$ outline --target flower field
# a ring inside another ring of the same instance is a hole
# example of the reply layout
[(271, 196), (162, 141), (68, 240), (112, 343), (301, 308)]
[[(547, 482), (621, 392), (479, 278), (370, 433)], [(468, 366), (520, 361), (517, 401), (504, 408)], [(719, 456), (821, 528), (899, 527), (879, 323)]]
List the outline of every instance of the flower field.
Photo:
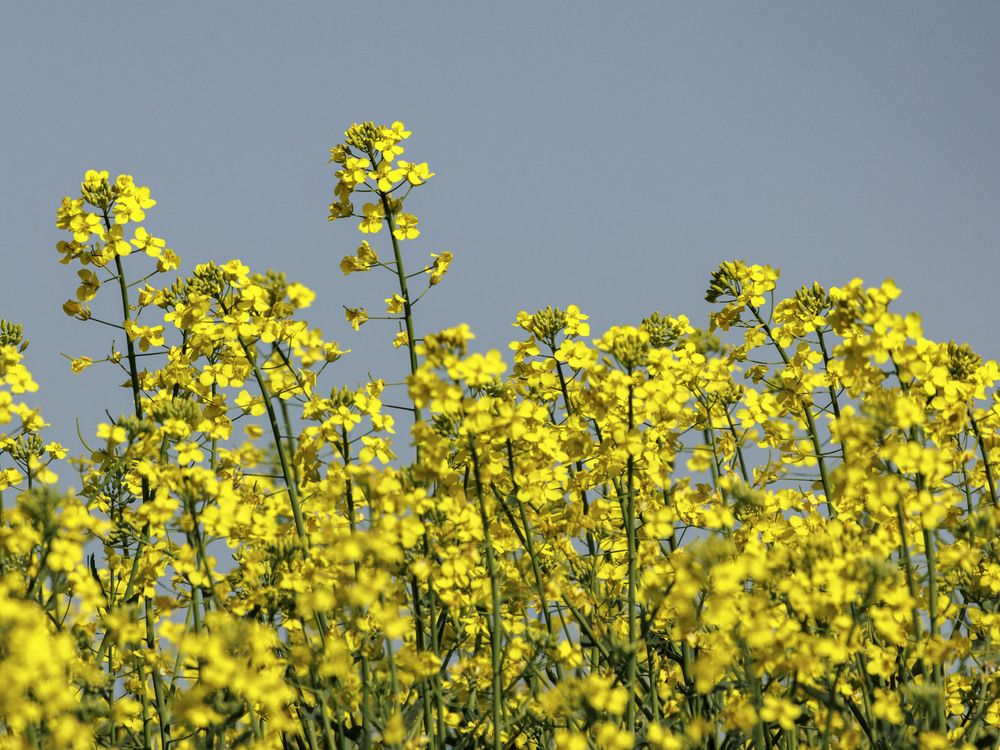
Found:
[(578, 306), (519, 313), (508, 352), (476, 352), (468, 325), (424, 332), (418, 316), (461, 253), (411, 251), (424, 228), (410, 207), (434, 175), (427, 163), (409, 161), (405, 125), (353, 124), (331, 150), (334, 230), (357, 227), (356, 250), (339, 264), (344, 275), (382, 274), (386, 297), (371, 307), (345, 307), (352, 328), (387, 338), (409, 358), (405, 383), (340, 384), (336, 362), (349, 353), (303, 317), (316, 293), (275, 270), (253, 271), (238, 259), (182, 270), (180, 257), (142, 224), (157, 202), (129, 176), (91, 170), (57, 209), (59, 260), (74, 272), (76, 288), (62, 309), (83, 324), (110, 326), (126, 350), (74, 358), (73, 371), (99, 367), (126, 386), (110, 421), (82, 428), (79, 452), (47, 440), (44, 402), (30, 373), (29, 322), (0, 324), (0, 748), (273, 748), (285, 750), (368, 748), (736, 749), (855, 748), (934, 750), (1000, 748), (1000, 501), (1000, 368), (962, 344), (927, 340), (918, 315), (889, 309), (900, 292), (891, 281), (779, 292), (779, 270), (736, 260), (721, 263), (708, 278), (709, 329), (665, 311), (595, 334)]

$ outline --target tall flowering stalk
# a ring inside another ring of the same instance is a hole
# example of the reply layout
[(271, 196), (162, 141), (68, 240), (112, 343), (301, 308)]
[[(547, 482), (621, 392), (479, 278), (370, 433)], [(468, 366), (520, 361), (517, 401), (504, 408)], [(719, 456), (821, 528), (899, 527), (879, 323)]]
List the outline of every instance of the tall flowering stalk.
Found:
[[(392, 261), (382, 262), (367, 240), (363, 241), (354, 255), (344, 257), (339, 267), (345, 275), (377, 268), (388, 270), (395, 275), (400, 290), (385, 299), (387, 317), (402, 324), (393, 341), (395, 348), (406, 347), (409, 357), (409, 374), (414, 378), (418, 368), (418, 341), (415, 334), (413, 308), (423, 295), (445, 275), (453, 255), (446, 251), (432, 256), (433, 262), (422, 270), (429, 276), (426, 288), (417, 298), (412, 298), (400, 243), (420, 236), (417, 216), (404, 211), (404, 203), (411, 191), (434, 176), (426, 163), (415, 163), (398, 158), (406, 151), (400, 143), (411, 135), (403, 123), (398, 121), (389, 126), (376, 126), (372, 121), (354, 125), (345, 132), (345, 141), (331, 149), (331, 161), (343, 166), (337, 171), (336, 200), (330, 207), (329, 220), (353, 216), (361, 218), (359, 229), (363, 234), (376, 235), (387, 225), (392, 249)], [(437, 620), (437, 605), (431, 592), (425, 617), (420, 581), (413, 575), (410, 581), (416, 629), (416, 648), (423, 653), (428, 645), (437, 659), (441, 654), (435, 624)], [(438, 747), (444, 736), (443, 710), (440, 695), (440, 679), (435, 675), (430, 684), (433, 700), (425, 683), (420, 684), (424, 727), (434, 747)], [(346, 308), (346, 318), (356, 330), (370, 318), (365, 308)], [(373, 201), (364, 204), (360, 215), (351, 201), (355, 193), (371, 195)], [(421, 407), (414, 401), (411, 407), (415, 426), (422, 422)], [(430, 541), (426, 532), (423, 539), (424, 554), (430, 553)], [(416, 443), (416, 463), (420, 464), (420, 444)]]

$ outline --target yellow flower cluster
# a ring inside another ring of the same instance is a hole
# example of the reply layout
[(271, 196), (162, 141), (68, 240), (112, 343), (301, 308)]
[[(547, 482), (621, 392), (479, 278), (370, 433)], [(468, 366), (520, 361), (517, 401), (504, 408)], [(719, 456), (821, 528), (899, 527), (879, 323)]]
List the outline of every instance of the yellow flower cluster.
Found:
[[(413, 307), (446, 273), (453, 254), (439, 251), (417, 274), (407, 273), (400, 242), (419, 238), (416, 217), (402, 209), (410, 191), (434, 176), (425, 165), (401, 160), (409, 130), (400, 124), (354, 124), (330, 156), (338, 166), (332, 217), (358, 216), (365, 239), (339, 264), (344, 274), (376, 270), (396, 277), (384, 298), (396, 345), (410, 355), (405, 387), (374, 378), (356, 387), (329, 384), (327, 368), (347, 352), (301, 318), (315, 294), (277, 272), (254, 273), (239, 260), (198, 265), (188, 276), (154, 282), (180, 264), (165, 243), (137, 224), (156, 202), (129, 177), (88, 170), (78, 196), (65, 198), (57, 214), (63, 263), (80, 263), (78, 289), (65, 311), (86, 321), (103, 293), (121, 310), (104, 323), (120, 327), (126, 351), (70, 357), (73, 371), (109, 364), (128, 373), (129, 403), (123, 414), (97, 426), (78, 459), (79, 490), (58, 493), (49, 463), (67, 451), (41, 439), (42, 417), (17, 399), (38, 389), (22, 361), (26, 344), (17, 325), (0, 326), (0, 500), (0, 567), (0, 748), (551, 748), (975, 748), (995, 745), (1000, 734), (1000, 544), (998, 366), (964, 345), (927, 340), (916, 315), (891, 312), (896, 286), (807, 287), (776, 301), (777, 269), (736, 260), (724, 263), (710, 276), (711, 330), (699, 330), (684, 316), (656, 313), (592, 337), (587, 315), (575, 306), (518, 313), (510, 363), (499, 351), (477, 352), (468, 325), (418, 333)], [(407, 437), (397, 438), (397, 409), (413, 414)], [(354, 328), (371, 319), (363, 308), (347, 308)], [(358, 215), (350, 201), (360, 191), (373, 196)], [(414, 296), (407, 283), (423, 275), (427, 286)]]

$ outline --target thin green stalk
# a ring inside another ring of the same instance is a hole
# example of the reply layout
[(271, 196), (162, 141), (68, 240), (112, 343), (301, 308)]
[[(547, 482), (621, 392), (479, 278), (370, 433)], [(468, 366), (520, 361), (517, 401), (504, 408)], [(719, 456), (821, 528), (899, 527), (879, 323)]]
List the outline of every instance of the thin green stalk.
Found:
[[(334, 743), (332, 728), (328, 714), (328, 692), (325, 686), (321, 686), (316, 676), (314, 666), (310, 665), (310, 678), (313, 690), (318, 695), (319, 713), (326, 746), (332, 750)], [(286, 455), (294, 456), (295, 448), (290, 414), (284, 399), (278, 398), (278, 402), (283, 422)], [(320, 638), (325, 647), (326, 640), (327, 620), (325, 613), (316, 613), (315, 618)], [(301, 386), (301, 381), (284, 352), (279, 345), (274, 344), (273, 349), (281, 358), (295, 379), (297, 384)], [(300, 477), (297, 464), (292, 459), (291, 464), (293, 484), (297, 487), (300, 483)], [(305, 633), (305, 623), (302, 621), (303, 633)]]
[[(150, 669), (152, 673), (154, 692), (158, 717), (159, 734), (161, 745), (161, 750), (167, 748), (169, 741), (169, 727), (162, 681), (158, 666), (151, 664)], [(153, 619), (151, 612), (152, 599), (145, 597), (143, 611), (145, 622), (145, 638), (147, 653), (152, 654), (156, 653), (156, 643)]]
[[(400, 295), (404, 301), (404, 323), (407, 335), (407, 347), (409, 358), (410, 374), (415, 376), (418, 366), (412, 308), (399, 240), (395, 235), (396, 226), (394, 213), (387, 193), (378, 191), (385, 215), (394, 255), (395, 269), (399, 285)], [(425, 647), (425, 625), (421, 602), (422, 596), (417, 578), (413, 575), (410, 581), (414, 605), (413, 609), (417, 649), (422, 651)], [(439, 733), (434, 731), (427, 692), (426, 682), (423, 681), (417, 686), (424, 706), (425, 729), (436, 746)], [(431, 612), (430, 625), (430, 635), (436, 657), (440, 655), (434, 631), (434, 617), (433, 588), (428, 586)], [(440, 701), (439, 676), (435, 676), (432, 691), (436, 697), (438, 719), (437, 724), (439, 730), (443, 730), (443, 719)], [(423, 421), (421, 408), (413, 402), (412, 411), (415, 425)], [(415, 463), (420, 464), (420, 446), (415, 444)], [(430, 546), (425, 531), (425, 546)], [(371, 158), (374, 164), (374, 155), (370, 154)]]
[[(300, 692), (300, 707), (298, 711), (300, 723), (301, 724), (308, 743), (309, 750), (319, 750), (319, 747), (313, 726), (311, 721), (307, 719), (304, 713), (301, 709), (301, 701), (303, 700)], [(330, 748), (326, 748), (325, 750), (330, 750)]]
[[(585, 533), (588, 555), (591, 562), (589, 573), (588, 588), (595, 602), (598, 598), (597, 566), (598, 548), (592, 530), (588, 528)], [(574, 412), (573, 405), (569, 395), (567, 382), (562, 369), (562, 363), (555, 356), (555, 349), (552, 342), (548, 345), (552, 356), (556, 363), (556, 370), (560, 384), (560, 388), (567, 417), (572, 416)], [(580, 497), (584, 515), (589, 515), (589, 504), (586, 490), (580, 489)], [(583, 461), (577, 460), (574, 466), (577, 472), (585, 471)], [(591, 654), (591, 662), (596, 664), (599, 660), (597, 651), (592, 647)], [(513, 470), (510, 471), (513, 479)]]
[[(387, 660), (390, 676), (390, 703), (391, 705), (390, 714), (400, 709), (398, 676), (398, 672), (391, 638), (383, 632)], [(380, 604), (384, 602), (384, 598), (380, 594), (379, 598)]]
[[(128, 601), (133, 597), (135, 583), (137, 579), (141, 552), (150, 535), (150, 526), (147, 522), (143, 528), (137, 540), (137, 547), (126, 583), (125, 591), (120, 600)], [(97, 652), (96, 660), (100, 661), (104, 658), (108, 645), (109, 632), (105, 631)], [(159, 458), (160, 462), (164, 461), (168, 445), (168, 440), (165, 436), (161, 442)], [(142, 483), (142, 490), (144, 503), (148, 499), (150, 492), (147, 479), (143, 478)], [(188, 335), (186, 331), (182, 335), (182, 350), (186, 351)], [(175, 384), (172, 391), (172, 398), (177, 398), (180, 388)], [(123, 539), (122, 546), (122, 558), (126, 557), (126, 543)], [(113, 586), (109, 590), (109, 604)]]
[[(150, 665), (157, 707), (160, 745), (162, 749), (166, 749), (170, 738), (162, 679), (157, 665)], [(126, 349), (135, 416), (138, 420), (143, 418), (138, 370), (134, 345), (130, 336), (126, 335)], [(116, 276), (119, 286), (123, 315), (123, 320), (126, 327), (131, 321), (131, 310), (127, 284), (121, 257), (116, 254), (115, 259)], [(149, 597), (145, 597), (143, 611), (145, 619), (145, 640), (148, 653), (156, 653), (156, 641), (151, 612), (153, 603)], [(142, 479), (142, 499), (144, 504), (149, 501), (150, 492), (147, 478)], [(106, 231), (110, 232), (111, 224), (106, 208), (103, 212), (103, 220)]]
[[(817, 336), (824, 363), (824, 370), (829, 374), (829, 369), (830, 359), (822, 329), (816, 329)], [(838, 397), (835, 389), (832, 383), (828, 387), (831, 407), (835, 417), (838, 421), (841, 416)], [(841, 455), (842, 461), (847, 462), (847, 453), (846, 446), (841, 441)]]
[[(924, 528), (922, 531), (928, 575), (928, 600), (930, 633), (932, 637), (937, 637), (939, 633), (938, 616), (938, 595), (936, 561), (936, 542), (934, 530)], [(941, 692), (936, 703), (935, 729), (943, 732), (947, 728), (945, 708), (944, 681), (943, 669), (941, 663), (935, 663), (932, 668), (934, 682)]]
[[(832, 683), (829, 689), (829, 697), (831, 710), (827, 715), (822, 740), (822, 750), (828, 750), (832, 723), (832, 708), (836, 699), (838, 682), (846, 666), (846, 662), (842, 662), (837, 666)], [(862, 694), (866, 712), (865, 716), (872, 718), (867, 671), (863, 655), (859, 652), (855, 654), (859, 667), (862, 689)], [(860, 609), (866, 610), (870, 604), (877, 588), (875, 580), (870, 580)], [(859, 625), (859, 618), (852, 602), (852, 622), (847, 634), (845, 642), (849, 644), (855, 631)], [(868, 734), (867, 722), (863, 723)], [(874, 732), (875, 721), (871, 723)]]
[(1000, 503), (998, 500), (998, 495), (988, 451), (978, 425), (970, 406), (968, 410), (969, 417), (984, 464), (984, 470), (992, 504), (997, 508)]
[(297, 536), (301, 539), (308, 540), (304, 524), (297, 488), (289, 461), (286, 454), (275, 410), (272, 401), (273, 397), (263, 377), (255, 355), (251, 351), (248, 345), (240, 337), (239, 342), (253, 371), (255, 379), (262, 394), (282, 472), (283, 478), (289, 495)]
[[(404, 268), (399, 242), (395, 235), (395, 218), (386, 193), (379, 192), (386, 218), (395, 259), (397, 277), (399, 282), (400, 294), (404, 300), (404, 322), (406, 329), (408, 342), (407, 343), (411, 376), (417, 372), (416, 342), (413, 322), (411, 301), (408, 292), (407, 279)], [(412, 410), (415, 424), (422, 421), (421, 409), (414, 403)]]
[[(140, 386), (138, 378), (138, 369), (133, 341), (130, 336), (125, 336), (128, 366), (135, 414), (138, 419), (142, 419), (143, 415)], [(124, 315), (124, 320), (126, 325), (131, 322), (131, 313), (127, 286), (121, 257), (116, 255), (115, 262), (121, 298), (121, 302)], [(106, 215), (105, 218), (106, 227), (110, 230), (110, 225)]]
[(473, 436), (469, 438), (473, 472), (483, 529), (488, 571), (490, 578), (492, 611), (491, 612), (491, 631), (492, 707), (493, 731), (492, 745), (494, 750), (500, 750), (502, 746), (500, 735), (501, 725), (502, 684), (501, 604), (499, 584), (490, 532), (490, 524), (485, 503), (485, 497), (480, 476), (479, 461)]
[(745, 462), (741, 444), (741, 439), (737, 436), (736, 429), (728, 409), (724, 409), (729, 429), (734, 439), (734, 445), (742, 478), (744, 482), (749, 483), (750, 481), (749, 473)]
[[(361, 705), (363, 728), (361, 735), (361, 746), (363, 750), (368, 750), (371, 741), (370, 736), (372, 725), (370, 698), (370, 674), (368, 661), (362, 644), (360, 649), (362, 700)], [(348, 474), (345, 491), (349, 525), (352, 536), (357, 533), (356, 527), (353, 484)], [(347, 433), (347, 429), (342, 424), (341, 433), (342, 441), (341, 454), (346, 468), (350, 460), (350, 444)], [(360, 563), (355, 561), (354, 565), (355, 575), (355, 581), (359, 580)]]
[(877, 720), (873, 717), (872, 692), (872, 688), (867, 677), (867, 661), (862, 652), (856, 652), (855, 657), (859, 672), (862, 677), (860, 681), (864, 711), (864, 715), (868, 720), (873, 745), (878, 742), (878, 737)]
[[(285, 430), (285, 437), (287, 444), (286, 450), (288, 455), (294, 459), (295, 449), (291, 420), (285, 400), (279, 398), (278, 400), (284, 426)], [(300, 479), (298, 466), (292, 459), (291, 464), (293, 477), (293, 481), (297, 487), (300, 483)]]
[[(505, 503), (501, 502), (503, 510), (508, 514), (512, 526), (527, 550), (532, 567), (543, 617), (548, 635), (552, 638), (555, 634), (548, 606), (548, 598), (542, 579), (542, 575), (535, 548), (531, 526), (523, 503), (518, 498), (518, 506), (523, 532), (518, 527), (513, 516)], [(509, 469), (512, 482), (512, 496), (517, 497), (519, 489), (514, 477), (514, 461), (511, 441), (507, 439), (506, 443)], [(562, 615), (561, 609), (557, 608), (557, 612), (562, 623), (564, 633), (569, 637), (568, 626)], [(563, 677), (562, 663), (556, 662), (557, 677), (561, 681)]]
[[(443, 697), (441, 690), (441, 677), (440, 672), (431, 676), (431, 685), (434, 697), (436, 725), (436, 731), (433, 737), (436, 747), (440, 747), (440, 743), (446, 739), (446, 729), (444, 723)], [(433, 583), (433, 579), (429, 577), (427, 582), (429, 611), (428, 619), (432, 651), (440, 662), (441, 650), (437, 625), (438, 618)], [(430, 559), (431, 546), (429, 535), (425, 526), (423, 536), (423, 545), (424, 555)]]
[(763, 703), (760, 681), (754, 673), (752, 658), (749, 648), (745, 641), (741, 639), (741, 644), (743, 655), (743, 664), (745, 676), (750, 689), (751, 697), (757, 717), (752, 730), (752, 738), (754, 750), (767, 750), (768, 746), (765, 739), (765, 731), (763, 721), (760, 717), (760, 713)]
[[(181, 667), (183, 663), (183, 651), (179, 649), (174, 661), (174, 665), (170, 673), (170, 685), (168, 689), (168, 693), (172, 699), (175, 694), (178, 686), (178, 680), (180, 679)], [(189, 607), (185, 614), (185, 630), (192, 626), (193, 615), (192, 608)]]
[(650, 710), (653, 716), (652, 722), (659, 722), (661, 718), (660, 714), (659, 699), (657, 687), (659, 675), (659, 669), (656, 662), (657, 657), (651, 649), (647, 648), (648, 662), (651, 689), (649, 692)]
[[(800, 395), (799, 400), (803, 414), (806, 420), (809, 434), (814, 449), (828, 511), (831, 517), (835, 517), (836, 513), (832, 500), (831, 487), (819, 435), (812, 412), (812, 404)], [(790, 364), (790, 359), (782, 346), (777, 342), (769, 325), (762, 317), (758, 309), (752, 305), (748, 307), (759, 323), (778, 353), (786, 367)]]
[(41, 746), (37, 731), (33, 723), (29, 723), (26, 728), (28, 739), (32, 746), (38, 750), (41, 750)]
[[(918, 596), (909, 549), (905, 511), (901, 497), (896, 504), (896, 511), (900, 537), (900, 550), (904, 563), (905, 574), (908, 591), (913, 601), (917, 601)], [(911, 611), (911, 618), (915, 638), (919, 639), (921, 635), (921, 628), (916, 606)]]
[[(576, 620), (577, 623), (584, 635), (597, 645), (599, 651), (605, 660), (611, 661), (611, 654), (606, 645), (598, 639), (595, 632), (588, 619), (572, 602), (565, 593), (563, 594), (562, 599)], [(652, 720), (652, 714), (646, 706), (642, 703), (638, 703), (637, 706), (643, 713), (647, 719)], [(638, 675), (636, 680), (639, 687), (648, 692), (652, 688), (646, 684), (641, 675)]]
[[(628, 637), (629, 641), (627, 669), (628, 692), (629, 696), (626, 719), (628, 731), (634, 735), (635, 729), (636, 710), (637, 638), (636, 605), (637, 571), (637, 544), (635, 524), (635, 496), (634, 477), (635, 469), (634, 458), (629, 451), (627, 462), (627, 486), (625, 522), (627, 541), (628, 568), (627, 577)], [(628, 390), (628, 429), (630, 434), (634, 426), (634, 385), (630, 382)], [(631, 367), (628, 372), (631, 381)]]
[(113, 650), (109, 650), (107, 659), (108, 667), (109, 685), (107, 693), (108, 712), (109, 722), (109, 736), (112, 744), (117, 743), (118, 728), (114, 718), (114, 714), (113, 710), (115, 699), (117, 680), (114, 673), (113, 664)]
[[(560, 384), (561, 393), (563, 397), (564, 407), (567, 417), (572, 416), (573, 412), (572, 403), (569, 396), (567, 383), (562, 368), (561, 363), (555, 356), (555, 350), (552, 350), (552, 355), (556, 363), (556, 369)], [(586, 535), (586, 540), (588, 549), (588, 553), (592, 556), (596, 556), (596, 544), (592, 532), (588, 529)], [(580, 496), (584, 515), (589, 515), (589, 504), (586, 490), (580, 489)], [(582, 461), (578, 460), (574, 463), (576, 471), (581, 472), (585, 469)]]

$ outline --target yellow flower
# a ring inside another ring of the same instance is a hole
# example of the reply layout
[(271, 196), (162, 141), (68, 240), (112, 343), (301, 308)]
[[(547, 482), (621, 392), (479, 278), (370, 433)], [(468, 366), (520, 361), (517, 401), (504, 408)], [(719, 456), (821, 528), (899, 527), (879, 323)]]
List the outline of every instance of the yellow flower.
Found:
[(16, 486), (24, 479), (20, 472), (12, 468), (0, 469), (0, 491), (5, 490), (12, 486)]
[(345, 317), (355, 331), (359, 330), (360, 326), (366, 322), (369, 317), (367, 311), (363, 308), (345, 308)]
[(330, 162), (340, 163), (342, 164), (346, 161), (347, 155), (346, 149), (343, 145), (339, 145), (330, 149)]
[(364, 217), (359, 225), (360, 231), (364, 233), (377, 233), (381, 230), (385, 216), (384, 209), (381, 204), (366, 203), (363, 207), (363, 211)]
[(85, 171), (84, 179), (81, 185), (81, 190), (87, 192), (100, 189), (108, 181), (109, 175), (108, 171), (104, 170), (99, 171), (97, 170), (89, 169)]
[(386, 724), (382, 734), (382, 741), (387, 745), (396, 745), (402, 743), (406, 737), (406, 728), (402, 716), (398, 711), (394, 711)]
[(158, 258), (165, 247), (165, 240), (149, 234), (142, 226), (136, 228), (131, 244), (140, 250), (146, 253), (149, 257)]
[(303, 285), (298, 283), (291, 283), (288, 287), (286, 292), (293, 306), (298, 309), (309, 307), (316, 296), (314, 292)]
[(426, 271), (430, 276), (429, 282), (431, 286), (438, 284), (448, 270), (449, 266), (453, 259), (453, 254), (448, 251), (443, 251), (439, 254), (430, 254), (434, 260), (433, 264)]
[(82, 302), (87, 301), (94, 298), (101, 285), (101, 283), (97, 276), (93, 272), (86, 269), (82, 269), (76, 273), (82, 282), (77, 289), (76, 294), (77, 299)]
[(197, 443), (183, 441), (176, 444), (177, 456), (177, 460), (179, 464), (186, 464), (192, 462), (199, 463), (204, 460), (204, 453)]
[(106, 440), (109, 448), (112, 448), (116, 445), (123, 443), (127, 440), (127, 434), (125, 428), (119, 425), (113, 425), (105, 423), (99, 423), (97, 430), (97, 437)]
[(130, 244), (123, 239), (123, 228), (118, 225), (113, 225), (110, 229), (102, 233), (101, 236), (105, 243), (104, 254), (110, 258), (116, 256), (127, 256), (131, 254), (132, 248)]
[(29, 469), (31, 474), (35, 480), (42, 484), (49, 485), (58, 482), (58, 476), (55, 472), (48, 468), (48, 463), (42, 463), (37, 456), (32, 456), (29, 461)]
[(145, 213), (140, 204), (129, 197), (123, 197), (116, 202), (113, 208), (115, 223), (119, 225), (125, 224), (131, 221), (135, 222), (145, 220)]
[(94, 361), (89, 357), (85, 355), (71, 360), (71, 368), (72, 372), (77, 373), (81, 372), (94, 364)]
[(362, 265), (356, 256), (344, 256), (339, 265), (340, 269), (345, 276), (358, 271), (365, 271), (369, 270), (368, 267)]
[(361, 439), (364, 446), (360, 452), (359, 459), (365, 463), (369, 463), (373, 460), (376, 459), (385, 464), (389, 463), (395, 456), (390, 446), (390, 442), (386, 439), (363, 436)]
[(378, 263), (378, 258), (376, 252), (367, 241), (362, 241), (356, 252), (356, 255), (360, 263), (364, 265), (366, 268)]
[(764, 696), (764, 702), (760, 712), (761, 718), (769, 722), (777, 722), (785, 731), (791, 731), (795, 726), (795, 721), (801, 713), (801, 708), (786, 698), (778, 697), (769, 693)]
[(254, 416), (259, 416), (265, 413), (266, 409), (263, 398), (251, 396), (246, 389), (241, 390), (234, 403), (241, 408), (244, 412)]
[(163, 326), (143, 326), (138, 324), (133, 321), (126, 321), (125, 328), (127, 334), (131, 340), (138, 343), (138, 347), (141, 352), (145, 352), (149, 350), (151, 346), (161, 346), (165, 344), (164, 331)]
[(406, 301), (400, 294), (396, 293), (390, 297), (385, 299), (387, 307), (387, 314), (396, 315), (404, 311), (405, 307)]
[(344, 168), (336, 173), (342, 183), (348, 186), (352, 189), (355, 185), (363, 183), (366, 179), (371, 162), (364, 158), (348, 157), (344, 164)]
[(80, 212), (73, 217), (69, 224), (69, 228), (73, 233), (74, 242), (84, 243), (89, 241), (91, 234), (99, 234), (103, 232), (103, 228), (100, 218), (96, 215), (84, 212)]
[(176, 269), (179, 267), (180, 259), (171, 249), (164, 249), (157, 259), (157, 271), (164, 272)]
[(392, 233), (397, 239), (402, 240), (414, 239), (420, 236), (420, 231), (416, 228), (418, 221), (417, 217), (411, 214), (400, 213), (396, 218), (396, 227)]
[(385, 193), (391, 192), (396, 182), (398, 182), (403, 175), (403, 170), (399, 169), (393, 168), (389, 160), (380, 163), (374, 172), (369, 172), (368, 175), (371, 179), (375, 180), (379, 190)]
[(435, 173), (429, 171), (428, 165), (426, 162), (418, 164), (411, 163), (403, 160), (396, 162), (399, 169), (411, 185), (417, 186), (422, 184), (435, 175)]

